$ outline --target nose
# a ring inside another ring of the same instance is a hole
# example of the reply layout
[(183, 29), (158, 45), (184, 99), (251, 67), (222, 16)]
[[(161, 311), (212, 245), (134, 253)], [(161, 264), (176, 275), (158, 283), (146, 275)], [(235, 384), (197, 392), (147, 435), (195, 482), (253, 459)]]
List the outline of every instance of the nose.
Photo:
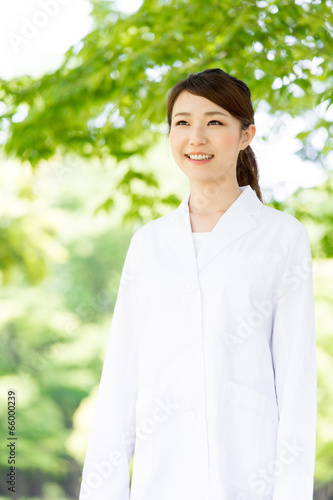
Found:
[(198, 128), (192, 128), (190, 135), (189, 141), (190, 145), (196, 146), (202, 144), (206, 144), (207, 142), (204, 132), (201, 127), (196, 127)]

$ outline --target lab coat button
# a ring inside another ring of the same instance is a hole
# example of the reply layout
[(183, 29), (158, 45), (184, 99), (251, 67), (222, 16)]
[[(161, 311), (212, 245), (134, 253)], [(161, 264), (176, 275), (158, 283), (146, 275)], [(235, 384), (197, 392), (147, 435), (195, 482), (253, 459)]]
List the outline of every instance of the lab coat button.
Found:
[(194, 355), (195, 351), (194, 347), (190, 346), (186, 349), (186, 352), (188, 356), (192, 356)]
[(184, 287), (185, 289), (190, 292), (194, 292), (197, 288), (196, 284), (194, 283), (196, 282), (190, 281), (188, 282), (184, 285)]
[(195, 418), (195, 412), (192, 410), (191, 410), (187, 412), (187, 420), (189, 421), (193, 421)]

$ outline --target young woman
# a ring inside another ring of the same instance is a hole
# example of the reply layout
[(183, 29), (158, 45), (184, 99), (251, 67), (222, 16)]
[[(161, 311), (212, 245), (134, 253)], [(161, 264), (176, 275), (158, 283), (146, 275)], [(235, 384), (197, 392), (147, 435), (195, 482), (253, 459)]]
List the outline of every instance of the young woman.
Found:
[[(250, 145), (256, 131), (250, 90), (245, 83), (219, 69), (207, 69), (176, 84), (169, 93), (167, 116), (173, 157), (190, 182), (190, 189), (176, 210), (141, 227), (132, 237), (124, 265), (101, 378), (94, 419), (83, 469), (80, 500), (309, 500), (313, 497), (316, 432), (316, 366), (314, 306), (311, 252), (307, 230), (295, 217), (264, 205), (259, 187), (257, 163)], [(129, 463), (134, 452), (132, 485), (129, 485)]]

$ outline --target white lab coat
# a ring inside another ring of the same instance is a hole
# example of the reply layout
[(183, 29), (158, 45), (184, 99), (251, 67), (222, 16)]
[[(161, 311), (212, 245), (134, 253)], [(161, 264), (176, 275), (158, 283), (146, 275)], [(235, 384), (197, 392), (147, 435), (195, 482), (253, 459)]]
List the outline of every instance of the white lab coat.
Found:
[[(314, 301), (311, 253), (307, 230), (295, 217), (262, 204), (250, 186), (242, 186), (241, 194), (217, 222), (196, 258), (192, 236), (187, 194), (176, 210), (144, 225), (132, 237), (124, 265), (102, 372), (94, 418), (83, 469), (80, 500), (270, 500), (312, 500), (316, 436), (316, 363)], [(134, 452), (131, 490), (129, 486), (129, 462)]]

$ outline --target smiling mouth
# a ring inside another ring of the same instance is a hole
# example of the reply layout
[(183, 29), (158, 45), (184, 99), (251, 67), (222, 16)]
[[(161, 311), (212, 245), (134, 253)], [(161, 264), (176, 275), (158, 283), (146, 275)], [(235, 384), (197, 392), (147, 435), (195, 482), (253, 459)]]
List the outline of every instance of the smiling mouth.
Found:
[(206, 163), (210, 161), (214, 158), (214, 155), (205, 155), (204, 159), (202, 156), (204, 155), (192, 155), (197, 157), (195, 158), (191, 158), (189, 155), (185, 154), (185, 157), (191, 162), (197, 164)]

